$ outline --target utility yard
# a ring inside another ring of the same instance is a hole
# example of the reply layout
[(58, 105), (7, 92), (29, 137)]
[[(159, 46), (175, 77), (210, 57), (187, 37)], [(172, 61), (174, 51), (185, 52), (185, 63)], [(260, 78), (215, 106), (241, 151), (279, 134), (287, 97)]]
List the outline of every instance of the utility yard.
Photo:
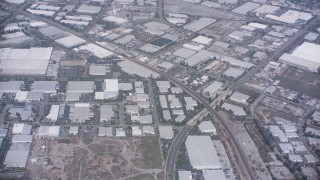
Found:
[(109, 180), (132, 179), (132, 180), (139, 179), (151, 180), (156, 179), (164, 179), (163, 168), (163, 162), (157, 137), (142, 137), (140, 138), (125, 139), (111, 138), (81, 138), (59, 139), (36, 139), (32, 147), (32, 153), (28, 160), (27, 173), (27, 178), (38, 179), (105, 179)]

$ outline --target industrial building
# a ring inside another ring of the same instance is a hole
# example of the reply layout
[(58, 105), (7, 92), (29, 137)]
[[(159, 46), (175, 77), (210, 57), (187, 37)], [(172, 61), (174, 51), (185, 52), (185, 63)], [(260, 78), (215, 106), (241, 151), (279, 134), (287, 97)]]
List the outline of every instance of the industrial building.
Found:
[(128, 20), (120, 17), (114, 16), (108, 16), (102, 19), (105, 21), (114, 22), (114, 23), (119, 24), (123, 24), (127, 22), (128, 22)]
[(110, 51), (95, 44), (91, 43), (89, 43), (73, 49), (73, 50), (77, 52), (80, 51), (90, 52), (91, 53), (95, 56), (101, 59), (103, 58), (107, 58), (112, 56), (114, 53)]
[(4, 161), (4, 165), (6, 169), (9, 168), (26, 168), (28, 157), (29, 155), (29, 151), (10, 150), (9, 150), (7, 153), (7, 154)]
[(158, 126), (159, 130), (160, 138), (162, 139), (170, 139), (174, 138), (174, 132), (172, 126), (159, 126), (159, 128)]
[(116, 128), (116, 137), (126, 137), (126, 132), (124, 128)]
[(246, 105), (248, 105), (248, 102), (247, 102), (250, 97), (250, 96), (239, 92), (235, 92), (230, 96), (230, 100)]
[(6, 82), (0, 82), (0, 92), (4, 92), (7, 93), (12, 92), (10, 93), (15, 93), (19, 91), (21, 91), (22, 87), (23, 89), (24, 83), (23, 81), (8, 81)]
[(108, 137), (112, 137), (113, 135), (113, 127), (99, 127), (98, 134), (98, 136), (103, 137), (107, 136)]
[(118, 96), (119, 88), (118, 83), (118, 79), (105, 79), (104, 82), (104, 95), (105, 99), (113, 99), (117, 97)]
[(225, 175), (223, 170), (202, 170), (203, 175), (203, 179), (206, 180), (211, 180), (215, 179), (220, 180), (227, 180), (226, 175)]
[(229, 77), (235, 79), (239, 78), (244, 72), (243, 70), (235, 68), (230, 68), (223, 73), (224, 76)]
[(155, 131), (153, 127), (151, 126), (143, 126), (142, 129), (143, 135), (155, 135)]
[(49, 62), (52, 52), (53, 48), (52, 47), (44, 48), (39, 48), (33, 47), (29, 49), (20, 49), (4, 48), (0, 49), (0, 60), (1, 58), (0, 65), (0, 74), (3, 75), (38, 75), (38, 76), (42, 75), (42, 76), (46, 74)]
[(132, 126), (132, 136), (141, 136), (142, 135), (142, 131), (141, 127), (137, 126)]
[(212, 122), (210, 121), (202, 121), (198, 126), (199, 130), (204, 133), (209, 133), (216, 134), (216, 129)]
[(233, 114), (233, 115), (238, 116), (245, 116), (246, 114), (246, 113), (243, 108), (232, 104), (226, 103), (225, 102), (222, 106), (222, 108), (228, 111), (230, 110)]
[(178, 171), (179, 180), (192, 180), (193, 179), (192, 176), (191, 171)]
[(86, 42), (85, 40), (74, 35), (72, 35), (59, 39), (55, 40), (57, 43), (67, 48), (71, 48), (79, 46), (85, 44)]
[(33, 140), (33, 135), (13, 135), (12, 138), (12, 143), (31, 143)]
[(67, 92), (71, 92), (88, 93), (93, 93), (93, 92), (95, 88), (95, 86), (93, 81), (69, 81), (67, 87)]
[(70, 110), (69, 119), (70, 119), (72, 123), (86, 123), (84, 122), (90, 120), (90, 118), (94, 116), (90, 109), (90, 104), (88, 103), (76, 103), (71, 105), (70, 106)]
[(79, 131), (79, 127), (77, 126), (71, 126), (69, 129), (69, 134), (72, 135), (78, 135)]
[(60, 126), (40, 126), (38, 132), (38, 136), (43, 137), (59, 137), (60, 131)]
[(133, 87), (132, 83), (119, 83), (118, 82), (119, 90), (124, 91), (133, 91)]
[(279, 127), (279, 126), (274, 125), (270, 125), (269, 127), (268, 125), (268, 128), (272, 136), (279, 139), (279, 141), (283, 143), (288, 142), (288, 139), (284, 133)]
[(30, 125), (22, 123), (14, 123), (13, 127), (12, 128), (12, 134), (16, 134), (25, 135), (31, 134), (32, 126), (33, 125)]
[(217, 155), (217, 153), (213, 145), (213, 143), (210, 137), (211, 136), (195, 136), (189, 135), (187, 138), (185, 143), (189, 159), (191, 164), (193, 168), (198, 170), (215, 169), (221, 169), (222, 167)]
[(279, 61), (293, 66), (301, 68), (306, 69), (313, 72), (318, 72), (318, 71), (320, 67), (320, 54), (318, 53), (320, 50), (320, 45), (312, 43), (306, 42), (305, 42), (297, 48), (290, 54), (284, 53), (279, 59)]
[(95, 14), (99, 13), (99, 12), (101, 9), (101, 7), (95, 6), (91, 6), (84, 4), (82, 4), (76, 11), (79, 13), (91, 14)]
[(100, 122), (104, 121), (106, 122), (111, 121), (114, 117), (114, 113), (112, 105), (101, 105), (100, 108)]
[(51, 112), (47, 115), (47, 119), (52, 122), (56, 122), (58, 119), (59, 112), (60, 106), (61, 105), (52, 105), (50, 111)]
[(35, 81), (31, 86), (31, 91), (35, 92), (50, 93), (56, 93), (57, 91), (57, 89), (59, 85), (58, 81)]
[(107, 70), (106, 66), (102, 65), (90, 65), (89, 70), (89, 74), (95, 76), (102, 76), (106, 75)]
[(185, 25), (184, 28), (191, 31), (195, 32), (199, 31), (204, 28), (212, 24), (217, 21), (215, 20), (216, 19), (203, 17), (199, 19), (191, 22)]
[(196, 38), (192, 39), (193, 42), (205, 45), (207, 45), (211, 43), (213, 39), (203, 36), (199, 35), (201, 36), (197, 36)]

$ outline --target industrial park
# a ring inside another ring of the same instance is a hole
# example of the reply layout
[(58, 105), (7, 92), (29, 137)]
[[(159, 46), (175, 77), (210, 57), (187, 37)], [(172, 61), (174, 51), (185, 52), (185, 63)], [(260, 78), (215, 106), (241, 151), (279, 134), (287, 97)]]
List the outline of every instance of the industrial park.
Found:
[(140, 180), (316, 180), (320, 178), (320, 0), (93, 0), (68, 1), (64, 0), (2, 0), (0, 7), (0, 179), (51, 179)]

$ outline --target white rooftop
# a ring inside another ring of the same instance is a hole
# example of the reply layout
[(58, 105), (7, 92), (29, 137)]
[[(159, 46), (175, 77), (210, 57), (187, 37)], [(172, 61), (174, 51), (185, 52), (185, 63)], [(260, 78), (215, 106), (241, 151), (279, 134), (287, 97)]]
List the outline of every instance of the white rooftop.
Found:
[(16, 168), (25, 168), (26, 166), (29, 153), (29, 151), (23, 151), (9, 150), (7, 153), (6, 157), (4, 161), (4, 166), (7, 168), (11, 168), (9, 167)]
[(67, 48), (72, 48), (86, 43), (86, 41), (85, 40), (74, 35), (72, 35), (59, 39), (55, 40), (57, 43), (62, 45)]
[(211, 43), (213, 39), (203, 36), (199, 35), (201, 36), (197, 36), (196, 38), (192, 39), (192, 41), (198, 43), (202, 44), (207, 45)]
[(293, 51), (292, 54), (288, 54), (286, 53), (280, 57), (280, 61), (296, 66), (305, 68), (306, 69), (316, 72), (320, 66), (320, 53), (318, 53), (320, 50), (320, 45), (312, 43), (306, 42), (304, 42), (304, 43)]
[(160, 138), (168, 139), (172, 139), (174, 136), (174, 134), (172, 126), (159, 126), (159, 130)]
[(201, 132), (208, 133), (214, 133), (216, 132), (216, 128), (215, 127), (211, 121), (203, 121), (198, 125), (198, 129), (199, 128)]
[(223, 170), (202, 170), (204, 180), (211, 180), (215, 179), (220, 180), (227, 180), (226, 175), (225, 175)]
[(217, 155), (217, 153), (213, 145), (213, 143), (210, 137), (211, 136), (195, 136), (189, 135), (186, 140), (185, 144), (186, 144), (187, 151), (190, 162), (194, 169), (202, 170), (207, 169), (220, 169), (221, 165)]
[(18, 49), (4, 48), (0, 49), (0, 70), (2, 75), (45, 75), (47, 70), (48, 65), (51, 55), (53, 49), (52, 47), (44, 48), (39, 48), (33, 47), (29, 49)]

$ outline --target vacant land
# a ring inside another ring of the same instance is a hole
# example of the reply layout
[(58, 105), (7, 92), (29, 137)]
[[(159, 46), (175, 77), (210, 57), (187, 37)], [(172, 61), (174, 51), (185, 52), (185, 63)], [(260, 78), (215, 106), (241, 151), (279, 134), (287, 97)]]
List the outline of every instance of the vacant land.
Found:
[[(283, 72), (281, 76), (277, 76), (273, 79), (275, 80), (279, 80), (280, 81), (279, 86), (298, 92), (301, 92), (306, 94), (312, 97), (319, 98), (320, 98), (320, 92), (319, 94), (320, 88), (320, 75), (303, 70), (292, 67), (290, 67), (284, 72)], [(299, 86), (296, 85), (299, 84)]]
[(105, 179), (109, 180), (132, 179), (132, 180), (139, 179), (147, 180), (162, 179), (156, 176), (163, 171), (163, 164), (157, 137), (142, 137), (140, 138), (127, 139), (109, 138), (73, 138), (67, 141), (59, 139), (38, 139), (33, 143), (31, 158), (30, 156), (27, 171), (27, 179), (32, 177), (32, 179), (66, 179), (70, 180), (77, 179)]

